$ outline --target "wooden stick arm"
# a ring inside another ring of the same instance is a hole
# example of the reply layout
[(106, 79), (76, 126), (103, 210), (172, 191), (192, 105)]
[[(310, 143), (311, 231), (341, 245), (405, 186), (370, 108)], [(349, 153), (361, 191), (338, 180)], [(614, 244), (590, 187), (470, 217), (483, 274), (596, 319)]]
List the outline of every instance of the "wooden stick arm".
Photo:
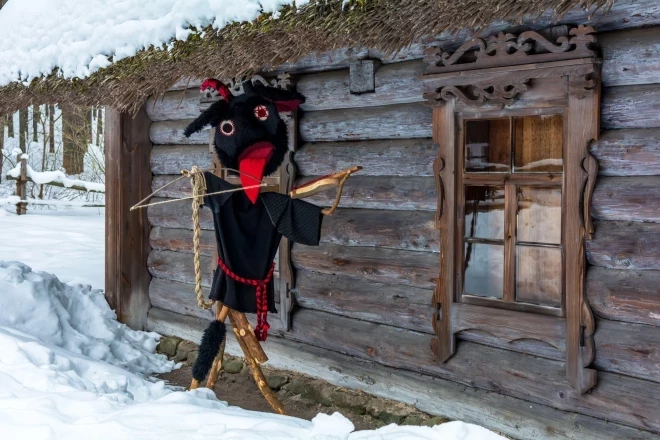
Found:
[(325, 190), (339, 186), (342, 178), (347, 177), (356, 172), (362, 170), (362, 166), (355, 166), (350, 168), (349, 168), (321, 178), (295, 188), (289, 193), (290, 197), (294, 199), (309, 197)]
[(332, 215), (338, 206), (340, 201), (344, 185), (350, 175), (361, 170), (362, 166), (354, 166), (354, 167), (340, 171), (331, 175), (320, 178), (300, 187), (296, 188), (289, 193), (292, 198), (299, 198), (308, 197), (320, 192), (331, 188), (338, 187), (337, 193), (333, 205), (329, 208), (322, 209), (322, 215)]

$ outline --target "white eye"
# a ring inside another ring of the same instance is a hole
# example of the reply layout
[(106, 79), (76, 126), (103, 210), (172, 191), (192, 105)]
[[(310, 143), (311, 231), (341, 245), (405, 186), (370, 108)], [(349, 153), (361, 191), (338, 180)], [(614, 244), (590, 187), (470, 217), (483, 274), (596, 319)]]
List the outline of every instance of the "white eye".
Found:
[(269, 113), (268, 109), (263, 105), (257, 105), (254, 110), (254, 114), (257, 119), (261, 121), (264, 121), (268, 119)]
[(230, 120), (224, 120), (226, 121), (222, 121), (219, 125), (219, 129), (222, 134), (226, 136), (230, 136), (234, 134), (235, 130), (235, 124)]

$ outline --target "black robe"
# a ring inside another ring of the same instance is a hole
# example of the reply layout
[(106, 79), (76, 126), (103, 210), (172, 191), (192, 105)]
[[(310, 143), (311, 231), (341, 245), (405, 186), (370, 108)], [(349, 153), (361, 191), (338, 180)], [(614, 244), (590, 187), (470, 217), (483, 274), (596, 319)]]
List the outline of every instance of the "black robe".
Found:
[[(297, 243), (308, 245), (318, 245), (322, 220), (322, 208), (307, 202), (277, 193), (261, 193), (254, 204), (246, 197), (244, 190), (222, 194), (205, 196), (203, 206), (209, 207), (213, 212), (215, 233), (219, 257), (231, 271), (243, 278), (262, 280), (266, 278), (277, 251), (282, 235)], [(254, 286), (238, 282), (227, 276), (219, 266), (214, 275), (210, 297), (237, 311), (248, 313), (256, 313), (256, 295)], [(207, 193), (211, 193), (240, 187), (231, 184), (209, 172), (205, 172)], [(276, 312), (274, 297), (274, 282), (272, 278), (267, 287), (268, 308), (270, 312)]]

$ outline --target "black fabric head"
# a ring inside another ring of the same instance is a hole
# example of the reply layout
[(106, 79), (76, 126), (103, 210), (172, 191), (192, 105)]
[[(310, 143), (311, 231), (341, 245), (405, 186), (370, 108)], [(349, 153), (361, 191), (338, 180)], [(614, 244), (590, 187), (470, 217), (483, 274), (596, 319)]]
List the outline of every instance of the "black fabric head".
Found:
[[(214, 142), (215, 150), (222, 164), (226, 167), (243, 170), (242, 163), (243, 159), (264, 160), (262, 175), (269, 175), (275, 172), (281, 164), (288, 149), (287, 128), (277, 112), (294, 110), (306, 99), (299, 93), (256, 84), (246, 81), (243, 85), (245, 93), (239, 96), (230, 96), (228, 101), (222, 100), (213, 104), (185, 129), (184, 134), (188, 137), (193, 133), (200, 131), (209, 124), (216, 127)], [(253, 163), (252, 170), (260, 168)], [(255, 176), (260, 180), (262, 176)]]

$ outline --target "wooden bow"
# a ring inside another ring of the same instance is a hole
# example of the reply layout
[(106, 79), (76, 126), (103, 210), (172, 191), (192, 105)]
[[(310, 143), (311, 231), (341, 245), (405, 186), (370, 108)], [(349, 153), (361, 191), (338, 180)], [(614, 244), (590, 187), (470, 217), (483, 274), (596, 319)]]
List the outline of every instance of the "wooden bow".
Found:
[(331, 188), (338, 187), (337, 193), (333, 205), (329, 208), (323, 209), (322, 213), (325, 215), (332, 215), (336, 209), (340, 201), (344, 185), (347, 179), (354, 173), (362, 170), (362, 166), (355, 166), (320, 178), (307, 183), (301, 186), (295, 188), (288, 194), (294, 199), (308, 197)]

